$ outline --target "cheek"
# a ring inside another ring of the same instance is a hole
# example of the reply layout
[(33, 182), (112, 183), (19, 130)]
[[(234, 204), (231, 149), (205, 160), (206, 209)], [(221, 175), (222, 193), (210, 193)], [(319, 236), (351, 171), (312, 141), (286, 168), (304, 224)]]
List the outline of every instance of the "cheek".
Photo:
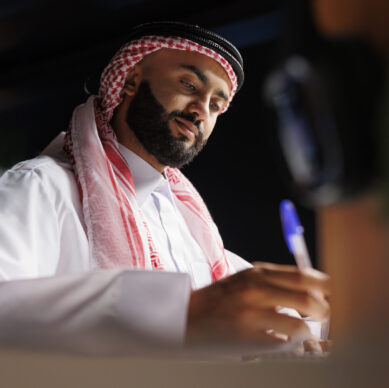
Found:
[(166, 111), (170, 111), (170, 108), (174, 103), (175, 96), (173, 92), (169, 86), (162, 82), (157, 82), (159, 83), (155, 83), (159, 86), (155, 88), (154, 84), (150, 84), (152, 92), (154, 96), (158, 103), (162, 105), (162, 106)]
[(183, 110), (187, 103), (186, 96), (184, 96), (179, 93), (172, 87), (170, 83), (159, 82), (155, 92), (152, 88), (153, 93), (157, 100), (164, 108), (168, 112), (175, 110)]
[(211, 120), (206, 124), (204, 126), (204, 138), (207, 139), (209, 138), (213, 131), (216, 123), (216, 118), (215, 120)]
[(171, 108), (171, 110), (184, 110), (187, 105), (190, 101), (190, 99), (186, 96), (181, 95), (177, 93), (172, 93), (170, 96), (170, 100), (169, 98), (168, 103)]
[(162, 105), (166, 112), (170, 113), (174, 111), (185, 111), (185, 109), (188, 103), (189, 103), (188, 99), (183, 96), (178, 95), (174, 93), (170, 94), (166, 94), (159, 99), (160, 104)]

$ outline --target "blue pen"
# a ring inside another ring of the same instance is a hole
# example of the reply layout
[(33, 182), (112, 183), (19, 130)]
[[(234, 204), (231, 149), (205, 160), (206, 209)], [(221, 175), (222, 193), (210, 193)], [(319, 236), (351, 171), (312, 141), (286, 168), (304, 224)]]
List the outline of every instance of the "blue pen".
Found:
[[(289, 250), (293, 255), (299, 269), (308, 268), (312, 268), (312, 264), (310, 258), (304, 238), (304, 229), (300, 221), (293, 203), (289, 200), (283, 200), (280, 204), (280, 213), (284, 236)], [(321, 330), (320, 339), (328, 339), (330, 321), (329, 319), (321, 324)], [(313, 291), (312, 294), (320, 298), (320, 296), (317, 292)], [(306, 320), (308, 324), (309, 318)]]
[(294, 205), (290, 200), (282, 200), (280, 206), (280, 213), (283, 230), (285, 239), (290, 252), (294, 255), (297, 265), (300, 269), (305, 268), (312, 268), (312, 264), (310, 258), (306, 245), (304, 237), (304, 229), (301, 224)]

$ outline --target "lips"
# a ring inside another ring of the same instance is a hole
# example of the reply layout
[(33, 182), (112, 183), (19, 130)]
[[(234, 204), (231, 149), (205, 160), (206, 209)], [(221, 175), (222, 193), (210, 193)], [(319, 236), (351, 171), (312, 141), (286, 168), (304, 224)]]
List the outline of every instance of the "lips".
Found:
[(187, 137), (191, 139), (194, 139), (198, 134), (198, 128), (192, 123), (184, 119), (178, 118), (174, 119), (181, 133), (182, 133)]

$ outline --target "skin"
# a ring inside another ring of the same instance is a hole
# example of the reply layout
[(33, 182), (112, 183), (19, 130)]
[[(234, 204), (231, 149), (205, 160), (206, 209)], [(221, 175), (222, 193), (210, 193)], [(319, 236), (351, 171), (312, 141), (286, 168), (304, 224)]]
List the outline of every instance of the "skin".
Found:
[[(311, 294), (311, 290), (317, 290), (324, 296), (329, 295), (329, 279), (327, 275), (315, 270), (302, 271), (293, 266), (287, 266), (264, 263), (256, 263), (254, 267), (240, 272), (204, 288), (192, 292), (190, 297), (187, 320), (187, 346), (195, 348), (206, 345), (209, 350), (214, 349), (226, 351), (235, 354), (255, 354), (265, 351), (282, 351), (292, 349), (302, 345), (304, 341), (313, 339), (309, 329), (301, 319), (282, 314), (277, 311), (278, 306), (293, 308), (317, 320), (323, 320), (329, 316), (329, 306), (324, 297), (316, 297)], [(158, 162), (155, 157), (147, 152), (131, 130), (126, 120), (126, 113), (142, 80), (147, 80), (155, 97), (168, 112), (178, 109), (186, 113), (194, 114), (201, 123), (205, 139), (211, 135), (221, 110), (227, 102), (231, 89), (230, 81), (223, 68), (211, 58), (201, 54), (168, 49), (163, 49), (147, 56), (128, 74), (124, 90), (124, 99), (116, 110), (111, 123), (120, 142), (137, 154), (162, 173), (165, 167)], [(188, 123), (172, 120), (169, 124), (172, 134), (179, 137), (186, 131), (182, 128)], [(186, 141), (188, 148), (194, 141), (189, 135)], [(310, 346), (307, 341), (308, 349), (316, 349), (314, 345)]]
[[(127, 111), (130, 103), (137, 90), (142, 79), (148, 80), (154, 95), (168, 112), (178, 109), (186, 113), (195, 115), (200, 124), (204, 134), (204, 138), (208, 139), (212, 132), (221, 109), (227, 104), (226, 100), (230, 94), (231, 87), (229, 79), (223, 68), (216, 62), (207, 56), (196, 53), (167, 49), (162, 49), (145, 57), (128, 75), (124, 89), (125, 94), (123, 101), (116, 110), (111, 124), (118, 138), (119, 142), (130, 149), (145, 160), (161, 173), (166, 166), (160, 164), (155, 157), (147, 152), (131, 130), (125, 120)], [(189, 123), (181, 118), (180, 122), (173, 120), (168, 124), (174, 136), (179, 137), (183, 127)], [(198, 75), (188, 67), (193, 66), (201, 71)], [(193, 138), (188, 138), (186, 142), (188, 147), (194, 143)]]
[[(282, 314), (277, 312), (277, 305), (292, 308), (319, 321), (326, 319), (329, 315), (329, 304), (324, 298), (317, 298), (311, 294), (311, 290), (316, 290), (323, 295), (328, 295), (330, 288), (328, 276), (316, 270), (299, 271), (296, 267), (268, 263), (256, 262), (254, 267), (237, 273), (202, 289), (192, 292), (188, 316), (187, 344), (196, 346), (205, 344), (211, 348), (221, 348), (225, 351), (238, 351), (244, 354), (252, 354), (271, 351), (289, 351), (293, 349), (297, 350), (304, 343), (308, 351), (322, 352), (316, 341), (312, 336), (306, 324), (300, 319)], [(275, 331), (268, 333), (270, 329)]]

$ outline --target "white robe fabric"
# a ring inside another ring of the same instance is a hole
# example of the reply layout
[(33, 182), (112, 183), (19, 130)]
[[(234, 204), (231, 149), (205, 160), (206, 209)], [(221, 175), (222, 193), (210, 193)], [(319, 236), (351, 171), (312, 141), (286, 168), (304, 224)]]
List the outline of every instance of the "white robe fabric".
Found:
[[(161, 176), (146, 179), (150, 171), (136, 155), (122, 150), (130, 160), (130, 165), (136, 166), (132, 171), (137, 192), (142, 193), (139, 197), (154, 240), (168, 271), (116, 270), (99, 270), (90, 255), (77, 185), (69, 161), (62, 150), (63, 138), (61, 133), (40, 157), (17, 164), (0, 178), (0, 344), (64, 350), (84, 351), (88, 353), (101, 354), (113, 353), (140, 354), (159, 347), (177, 349), (184, 344), (187, 308), (191, 289), (205, 286), (211, 282), (210, 271), (200, 248), (191, 236), (171, 199), (168, 185)], [(233, 273), (252, 266), (237, 255), (227, 251), (227, 257)]]
[[(211, 284), (210, 268), (200, 248), (190, 234), (184, 220), (175, 207), (167, 181), (144, 161), (123, 147), (121, 151), (130, 164), (139, 203), (147, 221), (154, 241), (167, 271), (155, 271), (115, 269), (103, 270), (96, 268), (95, 260), (91, 259), (78, 189), (69, 161), (62, 150), (64, 134), (60, 134), (38, 158), (19, 163), (0, 177), (0, 346), (15, 346), (101, 355), (117, 354), (134, 355), (166, 354), (170, 350), (175, 353), (184, 345), (187, 310), (191, 290)], [(251, 267), (249, 263), (232, 252), (226, 251), (231, 273)], [(321, 326), (316, 322), (308, 322), (312, 332), (319, 336)], [(283, 308), (282, 312), (298, 317), (297, 311)]]

